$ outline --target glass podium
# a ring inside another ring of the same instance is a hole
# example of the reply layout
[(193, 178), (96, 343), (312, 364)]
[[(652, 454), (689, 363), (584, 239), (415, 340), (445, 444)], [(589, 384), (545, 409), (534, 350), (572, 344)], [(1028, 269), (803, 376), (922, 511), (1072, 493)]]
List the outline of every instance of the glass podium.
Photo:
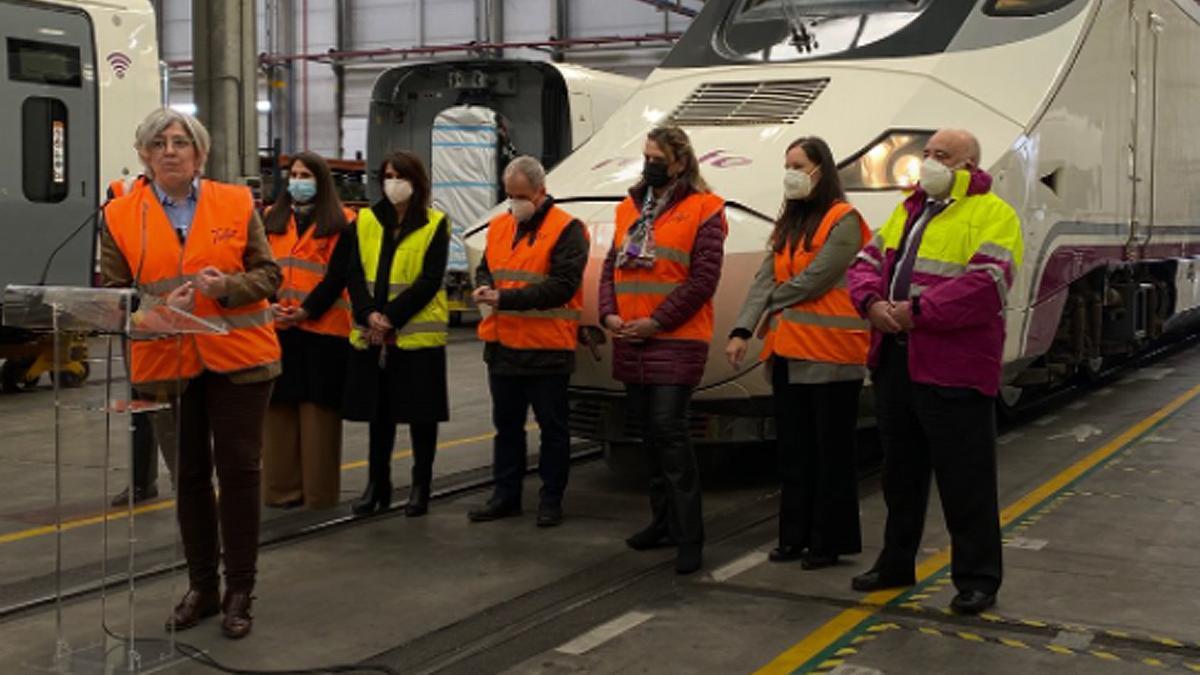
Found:
[[(149, 340), (174, 341), (176, 353), (181, 355), (183, 341), (196, 334), (226, 334), (225, 326), (206, 320), (161, 302), (158, 298), (140, 296), (135, 290), (72, 287), (11, 285), (5, 289), (3, 299), (3, 326), (52, 335), (54, 359), (53, 372), (54, 504), (55, 567), (54, 572), (55, 636), (51, 654), (41, 661), (26, 666), (44, 672), (83, 674), (104, 673), (147, 673), (179, 661), (173, 630), (163, 638), (140, 638), (136, 631), (136, 549), (132, 444), (130, 432), (122, 435), (129, 448), (128, 500), (118, 514), (109, 503), (109, 478), (114, 418), (130, 420), (127, 415), (147, 414), (172, 407), (170, 399), (151, 401), (135, 398), (128, 376), (118, 389), (113, 353), (124, 354), (126, 341)], [(103, 424), (102, 535), (99, 586), (100, 621), (92, 638), (80, 638), (81, 628), (64, 626), (63, 556), (63, 412), (77, 410)], [(63, 372), (65, 351), (61, 347), (80, 334), (105, 344), (103, 400), (65, 400), (57, 373)], [(123, 515), (127, 528), (124, 570), (109, 570), (109, 520)], [(125, 592), (129, 622), (122, 635), (107, 623), (110, 593)], [(177, 402), (182, 382), (176, 382), (172, 394)]]

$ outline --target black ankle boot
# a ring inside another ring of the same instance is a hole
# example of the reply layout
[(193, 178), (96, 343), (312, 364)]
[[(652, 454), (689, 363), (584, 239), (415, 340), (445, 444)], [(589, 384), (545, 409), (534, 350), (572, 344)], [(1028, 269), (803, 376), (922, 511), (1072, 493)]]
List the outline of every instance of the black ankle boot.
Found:
[(411, 517), (418, 517), (427, 515), (430, 497), (430, 485), (427, 483), (420, 483), (414, 482), (411, 487), (409, 496), (405, 511), (406, 516)]
[(357, 516), (366, 516), (382, 510), (386, 510), (390, 507), (392, 495), (392, 487), (391, 483), (371, 480), (367, 485), (361, 497), (352, 503), (352, 513)]

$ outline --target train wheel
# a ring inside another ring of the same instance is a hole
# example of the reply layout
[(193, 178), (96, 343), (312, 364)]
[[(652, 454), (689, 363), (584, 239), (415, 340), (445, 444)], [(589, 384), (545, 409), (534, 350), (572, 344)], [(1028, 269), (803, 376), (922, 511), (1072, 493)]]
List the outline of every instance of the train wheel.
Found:
[(1024, 393), (1024, 389), (1020, 387), (1002, 386), (997, 397), (997, 409), (1002, 419), (1009, 420), (1015, 418), (1021, 406), (1021, 402)]
[(34, 359), (24, 358), (7, 359), (0, 368), (0, 387), (6, 392), (12, 393), (31, 390), (37, 386), (38, 378), (29, 379), (29, 369), (34, 363)]
[(1080, 370), (1088, 382), (1097, 383), (1103, 379), (1106, 371), (1106, 363), (1104, 357), (1092, 357), (1084, 360), (1079, 366)]
[[(90, 366), (85, 360), (77, 364), (79, 367), (78, 371), (69, 369), (59, 372), (61, 386), (67, 388), (77, 388), (83, 386), (90, 374)], [(57, 375), (51, 371), (50, 375), (52, 383)]]

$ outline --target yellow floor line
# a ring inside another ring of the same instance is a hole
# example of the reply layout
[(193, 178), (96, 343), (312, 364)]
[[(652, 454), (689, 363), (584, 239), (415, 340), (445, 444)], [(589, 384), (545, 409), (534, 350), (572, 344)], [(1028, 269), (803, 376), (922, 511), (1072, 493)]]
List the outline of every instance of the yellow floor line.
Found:
[[(1197, 385), (1093, 452), (1053, 477), (1001, 511), (1001, 527), (1006, 526), (1019, 518), (1053, 494), (1121, 450), (1148, 430), (1200, 395), (1200, 385)], [(903, 588), (875, 592), (865, 596), (857, 607), (844, 610), (767, 664), (756, 671), (757, 675), (778, 675), (793, 672), (829, 647), (908, 589)], [(950, 552), (946, 547), (917, 565), (917, 578), (918, 584), (950, 563)]]
[[(125, 519), (128, 513), (123, 510), (104, 514), (87, 516), (64, 521), (62, 525), (63, 532), (102, 523), (107, 520), (111, 522)], [(42, 536), (55, 534), (56, 529), (54, 525), (48, 525), (0, 535), (0, 545)], [(438, 444), (438, 449), (446, 449), (481, 442), (492, 438), (495, 433), (490, 432), (484, 434), (451, 440)], [(176, 500), (168, 499), (133, 508), (132, 515), (137, 516), (173, 508)], [(340, 468), (344, 471), (366, 467), (366, 460), (343, 463)], [(410, 457), (412, 453), (411, 448), (393, 453), (392, 460)], [(526, 427), (527, 430), (537, 429), (536, 425), (531, 424)]]

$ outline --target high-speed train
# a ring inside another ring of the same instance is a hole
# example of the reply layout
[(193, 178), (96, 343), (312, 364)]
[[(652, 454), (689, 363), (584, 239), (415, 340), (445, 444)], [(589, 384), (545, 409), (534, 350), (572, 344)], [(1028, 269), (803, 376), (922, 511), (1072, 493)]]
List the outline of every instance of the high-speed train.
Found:
[[(693, 435), (698, 441), (723, 442), (771, 437), (769, 386), (760, 368), (731, 369), (722, 354), (726, 337), (762, 257), (781, 201), (784, 149), (799, 135), (820, 135), (833, 147), (850, 198), (874, 227), (880, 226), (917, 176), (924, 142), (939, 127), (962, 127), (977, 134), (997, 191), (1022, 217), (1026, 255), (1008, 298), (1005, 376), (1008, 394), (1103, 368), (1105, 360), (1135, 351), (1167, 330), (1183, 329), (1200, 304), (1200, 135), (1194, 127), (1200, 98), (1200, 5), (1194, 0), (709, 0), (669, 56), (591, 140), (549, 174), (549, 191), (590, 229), (593, 250), (586, 278), (585, 324), (595, 327), (599, 269), (612, 241), (614, 207), (640, 175), (645, 133), (657, 124), (674, 124), (689, 131), (705, 177), (728, 202), (729, 232), (723, 276), (716, 298), (716, 329), (706, 373), (693, 404)], [(581, 348), (571, 390), (573, 434), (617, 444), (633, 437), (624, 420), (622, 386), (611, 378), (610, 350), (597, 327)], [(477, 257), (484, 238), (477, 229), (468, 241)]]

